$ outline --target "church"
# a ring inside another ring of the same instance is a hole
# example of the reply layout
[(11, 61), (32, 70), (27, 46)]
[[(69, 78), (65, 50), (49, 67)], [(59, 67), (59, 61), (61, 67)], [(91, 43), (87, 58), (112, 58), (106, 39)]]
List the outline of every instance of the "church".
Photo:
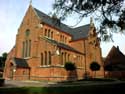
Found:
[[(100, 46), (100, 42), (97, 36), (96, 29), (92, 20), (92, 17), (90, 20), (90, 24), (85, 25), (74, 28), (69, 27), (69, 26), (62, 23), (61, 23), (55, 15), (51, 17), (46, 14), (35, 8), (30, 4), (28, 9), (18, 30), (16, 37), (16, 41), (14, 46), (9, 53), (6, 61), (5, 66), (3, 77), (6, 79), (19, 80), (42, 80), (53, 81), (74, 80), (81, 79), (85, 78), (86, 75), (92, 78), (94, 74), (92, 70), (91, 72), (90, 66), (91, 62), (96, 61), (101, 66), (100, 70), (96, 72), (96, 77), (103, 77), (104, 72), (103, 70), (102, 55)], [(64, 66), (66, 62), (71, 62), (75, 64), (76, 68), (75, 70), (71, 71), (70, 72), (65, 70)]]

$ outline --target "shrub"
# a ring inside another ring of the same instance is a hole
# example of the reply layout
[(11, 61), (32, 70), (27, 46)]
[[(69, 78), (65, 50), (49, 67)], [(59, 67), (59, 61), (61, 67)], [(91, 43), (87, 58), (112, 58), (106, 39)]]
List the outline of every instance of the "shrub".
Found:
[(0, 86), (3, 86), (4, 84), (5, 79), (1, 78), (0, 79)]
[(64, 68), (68, 71), (72, 71), (76, 69), (76, 67), (74, 63), (70, 62), (66, 62), (64, 66)]

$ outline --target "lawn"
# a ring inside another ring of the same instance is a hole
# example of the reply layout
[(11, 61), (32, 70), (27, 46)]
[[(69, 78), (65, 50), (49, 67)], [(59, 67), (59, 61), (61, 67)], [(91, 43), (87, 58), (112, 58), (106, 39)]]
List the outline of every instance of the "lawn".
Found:
[(89, 85), (75, 86), (59, 87), (52, 86), (48, 87), (25, 87), (9, 88), (0, 88), (0, 94), (123, 94), (125, 93), (121, 93), (119, 92), (124, 92), (125, 88), (125, 83), (116, 83), (114, 84), (107, 84), (93, 85)]

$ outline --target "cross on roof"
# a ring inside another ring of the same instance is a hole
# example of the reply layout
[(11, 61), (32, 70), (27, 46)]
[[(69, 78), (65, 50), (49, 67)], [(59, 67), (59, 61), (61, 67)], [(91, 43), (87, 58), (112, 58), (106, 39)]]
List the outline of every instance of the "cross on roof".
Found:
[(30, 0), (30, 6), (32, 4), (32, 0)]

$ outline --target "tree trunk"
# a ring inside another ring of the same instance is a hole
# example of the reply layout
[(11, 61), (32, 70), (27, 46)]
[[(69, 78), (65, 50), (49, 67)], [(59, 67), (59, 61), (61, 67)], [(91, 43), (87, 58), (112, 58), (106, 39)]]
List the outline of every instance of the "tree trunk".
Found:
[(96, 78), (96, 70), (94, 73), (94, 78)]

